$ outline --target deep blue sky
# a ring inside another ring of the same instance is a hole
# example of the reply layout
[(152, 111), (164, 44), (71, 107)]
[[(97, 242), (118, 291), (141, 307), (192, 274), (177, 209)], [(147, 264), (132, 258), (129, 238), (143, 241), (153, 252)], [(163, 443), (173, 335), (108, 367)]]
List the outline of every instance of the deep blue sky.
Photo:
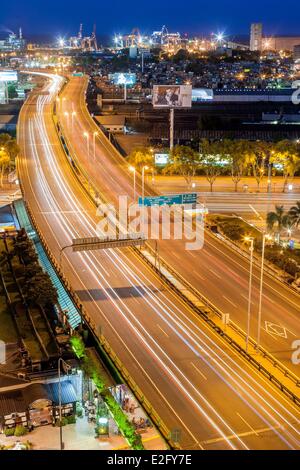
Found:
[(300, 34), (300, 9), (298, 0), (198, 0), (91, 0), (87, 1), (71, 0), (8, 0), (1, 2), (0, 19), (0, 29), (5, 28), (15, 30), (22, 25), (25, 36), (31, 34), (50, 34), (55, 36), (60, 33), (68, 35), (77, 33), (79, 25), (82, 22), (87, 33), (91, 30), (94, 21), (97, 25), (97, 34), (112, 34), (116, 32), (126, 33), (136, 26), (143, 32), (148, 32), (159, 28), (165, 23), (170, 31), (209, 33), (218, 30), (225, 31), (228, 35), (249, 33), (249, 26), (251, 22), (259, 21), (264, 23), (266, 32), (272, 34)]

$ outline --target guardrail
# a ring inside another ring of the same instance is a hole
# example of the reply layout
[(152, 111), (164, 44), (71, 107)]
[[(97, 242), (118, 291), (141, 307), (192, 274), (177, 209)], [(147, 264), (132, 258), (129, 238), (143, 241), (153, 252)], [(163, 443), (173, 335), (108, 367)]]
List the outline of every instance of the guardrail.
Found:
[[(176, 279), (181, 283), (197, 298), (203, 303), (206, 309), (199, 308), (164, 275), (137, 247), (130, 248), (137, 253), (159, 276), (168, 286), (198, 314), (229, 344), (243, 357), (265, 376), (296, 404), (300, 407), (300, 398), (296, 395), (273, 374), (269, 371), (256, 359), (252, 356), (227, 333), (210, 318), (209, 314), (214, 313), (218, 318), (222, 318), (222, 312), (167, 263), (165, 260), (160, 257), (160, 264)], [(300, 388), (300, 379), (262, 347), (257, 347), (256, 343), (253, 338), (249, 338), (249, 343), (259, 351), (263, 358), (269, 361), (270, 365), (278, 370), (296, 386)], [(99, 196), (98, 201), (94, 198), (89, 189), (92, 185), (89, 180), (89, 184), (83, 184), (83, 186), (92, 201), (96, 204), (100, 201), (107, 203), (107, 200), (94, 186), (93, 191)], [(246, 333), (237, 325), (231, 321), (228, 326), (246, 342)], [(68, 150), (66, 154), (71, 159), (76, 162), (76, 166), (85, 178), (90, 178), (87, 174), (81, 167), (76, 158), (71, 157)], [(154, 256), (154, 250), (146, 243), (147, 250)], [(81, 178), (73, 169), (74, 173), (82, 185)], [(60, 129), (60, 132), (66, 143), (67, 141)], [(107, 142), (113, 147), (110, 141)]]
[(139, 402), (143, 407), (168, 444), (173, 449), (178, 448), (178, 445), (171, 440), (171, 432), (161, 418), (151, 403), (146, 397), (136, 383), (117, 355), (114, 351), (109, 342), (102, 333), (100, 334), (87, 311), (83, 306), (79, 298), (70, 285), (52, 253), (49, 249), (46, 241), (39, 228), (37, 221), (28, 204), (24, 201), (28, 214), (32, 222), (49, 259), (53, 267), (57, 273), (69, 295), (79, 311), (81, 315), (95, 339), (97, 341), (108, 356), (124, 380), (128, 385)]
[[(279, 267), (278, 269), (274, 266), (269, 263), (268, 260), (265, 260), (264, 265), (264, 270), (268, 275), (276, 278), (276, 280), (284, 284), (284, 286), (291, 290), (294, 293), (300, 295), (299, 291), (288, 283), (284, 277), (290, 276), (282, 270), (282, 276), (279, 272)], [(214, 237), (218, 239), (219, 242), (225, 245), (235, 252), (237, 252), (242, 256), (248, 260), (250, 260), (250, 255), (243, 249), (239, 245), (235, 243), (227, 237), (222, 233), (219, 236), (210, 230), (210, 234)], [(261, 268), (261, 258), (258, 254), (254, 254), (253, 261), (256, 267)]]
[[(159, 415), (151, 403), (143, 393), (110, 345), (108, 341), (103, 334), (98, 332), (95, 324), (86, 310), (83, 306), (79, 298), (72, 288), (52, 253), (49, 248), (45, 239), (39, 228), (37, 221), (26, 200), (24, 199), (25, 206), (32, 223), (48, 257), (48, 258), (63, 284), (65, 288), (97, 342), (110, 359), (133, 393), (138, 401), (142, 406), (170, 447), (172, 449), (178, 449), (179, 445), (171, 440), (171, 432)], [(22, 183), (20, 180), (20, 187), (23, 195), (24, 192)], [(64, 153), (68, 156), (66, 152)]]
[[(196, 289), (184, 278), (167, 263), (164, 259), (160, 257), (160, 266), (165, 268), (172, 276), (185, 286), (185, 288), (195, 296), (208, 310), (206, 311), (198, 307), (183, 293), (165, 276), (161, 274), (161, 270), (144, 255), (142, 251), (137, 248), (132, 248), (141, 255), (146, 263), (155, 269), (155, 272), (161, 277), (163, 277), (166, 282), (174, 291), (175, 288), (181, 298), (185, 299), (193, 309), (209, 322), (214, 329), (219, 332), (222, 337), (232, 344), (235, 342), (232, 338), (209, 317), (209, 313), (214, 313), (220, 320), (222, 317), (222, 312), (212, 303)], [(257, 347), (257, 343), (250, 336), (249, 343), (260, 352), (263, 357), (269, 361), (271, 365), (282, 372), (284, 376), (288, 378), (298, 387), (300, 387), (300, 379), (288, 369), (279, 361), (278, 361), (267, 351), (261, 346)], [(226, 326), (230, 328), (236, 333), (246, 342), (246, 334), (240, 327), (230, 320), (230, 324)], [(243, 356), (253, 360), (252, 356), (237, 344), (237, 349), (241, 349)], [(152, 252), (153, 259), (155, 256), (155, 252), (148, 244), (147, 250)], [(300, 405), (300, 397), (298, 400)]]

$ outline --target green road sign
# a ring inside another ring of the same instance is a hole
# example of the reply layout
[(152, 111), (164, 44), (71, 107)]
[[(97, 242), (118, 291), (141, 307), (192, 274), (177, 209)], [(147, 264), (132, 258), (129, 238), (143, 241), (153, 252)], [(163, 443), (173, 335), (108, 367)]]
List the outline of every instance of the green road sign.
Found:
[(139, 197), (138, 202), (139, 206), (146, 206), (151, 207), (151, 206), (174, 205), (178, 205), (195, 204), (197, 201), (197, 193), (184, 193), (182, 194), (168, 195), (153, 197)]

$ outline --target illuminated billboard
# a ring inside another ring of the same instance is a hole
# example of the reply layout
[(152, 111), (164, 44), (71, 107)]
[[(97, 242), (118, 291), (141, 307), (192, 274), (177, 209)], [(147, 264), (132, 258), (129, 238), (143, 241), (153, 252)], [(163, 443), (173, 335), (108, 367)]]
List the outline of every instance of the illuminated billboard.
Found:
[(212, 101), (214, 98), (213, 90), (212, 89), (200, 88), (198, 89), (193, 89), (192, 92), (192, 102), (199, 102)]
[(135, 85), (136, 81), (136, 74), (134, 73), (114, 73), (109, 75), (109, 79), (111, 80), (114, 85), (122, 85), (131, 86)]
[(165, 153), (155, 153), (154, 158), (155, 156), (155, 165), (158, 166), (164, 166), (168, 164), (169, 158), (169, 154)]
[(14, 82), (18, 81), (17, 71), (7, 70), (0, 70), (0, 82)]
[(192, 85), (154, 85), (153, 90), (152, 99), (153, 107), (158, 108), (190, 108), (192, 100)]

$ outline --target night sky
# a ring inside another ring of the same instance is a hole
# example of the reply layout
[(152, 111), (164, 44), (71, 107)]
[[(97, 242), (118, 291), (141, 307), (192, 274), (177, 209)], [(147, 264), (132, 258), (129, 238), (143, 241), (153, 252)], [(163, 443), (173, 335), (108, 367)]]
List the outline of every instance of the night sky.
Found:
[(163, 24), (167, 26), (170, 32), (176, 31), (194, 33), (208, 33), (222, 31), (229, 35), (248, 34), (250, 22), (264, 22), (265, 32), (269, 34), (300, 34), (300, 9), (298, 0), (287, 0), (283, 1), (275, 0), (188, 0), (127, 0), (90, 0), (86, 2), (77, 0), (14, 0), (1, 2), (0, 19), (1, 36), (4, 30), (16, 30), (22, 25), (25, 37), (34, 34), (64, 35), (68, 36), (77, 34), (79, 23), (83, 23), (85, 32), (89, 34), (95, 22), (97, 26), (97, 35), (103, 35), (129, 32), (137, 26), (143, 34), (160, 29)]

